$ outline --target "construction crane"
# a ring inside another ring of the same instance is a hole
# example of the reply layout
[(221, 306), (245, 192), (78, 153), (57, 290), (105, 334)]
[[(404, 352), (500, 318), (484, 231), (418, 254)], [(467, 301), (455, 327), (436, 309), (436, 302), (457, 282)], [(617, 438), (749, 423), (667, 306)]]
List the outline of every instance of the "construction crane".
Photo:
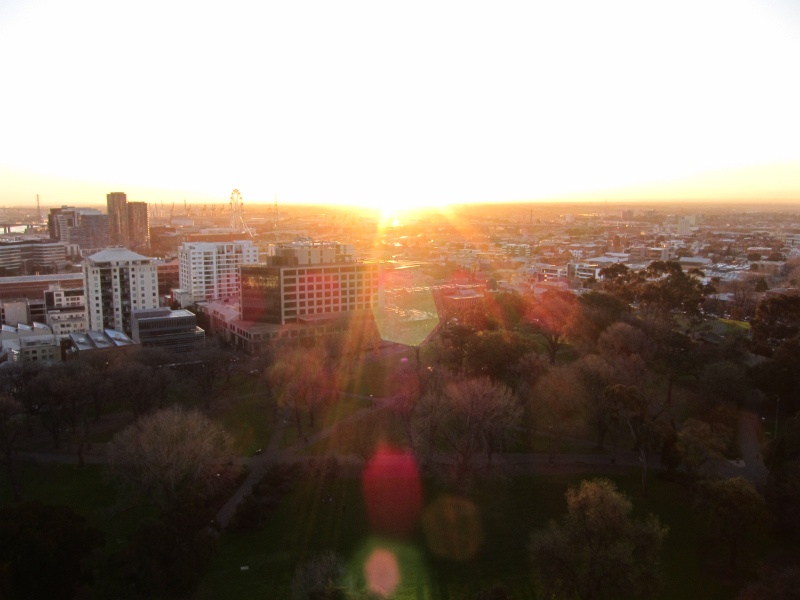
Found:
[(175, 208), (175, 202), (173, 201), (169, 214), (169, 223), (172, 224), (173, 217)]

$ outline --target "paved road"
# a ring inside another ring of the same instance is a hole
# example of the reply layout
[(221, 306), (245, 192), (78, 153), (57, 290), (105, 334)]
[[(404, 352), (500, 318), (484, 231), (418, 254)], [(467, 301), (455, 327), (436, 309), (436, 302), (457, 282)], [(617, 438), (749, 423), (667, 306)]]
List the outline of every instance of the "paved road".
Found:
[(739, 415), (738, 444), (741, 460), (737, 461), (715, 461), (712, 466), (713, 472), (723, 477), (731, 477), (742, 476), (749, 480), (759, 489), (763, 490), (768, 478), (768, 470), (763, 461), (761, 451), (761, 444), (759, 438), (761, 424), (757, 415), (751, 412), (742, 410)]

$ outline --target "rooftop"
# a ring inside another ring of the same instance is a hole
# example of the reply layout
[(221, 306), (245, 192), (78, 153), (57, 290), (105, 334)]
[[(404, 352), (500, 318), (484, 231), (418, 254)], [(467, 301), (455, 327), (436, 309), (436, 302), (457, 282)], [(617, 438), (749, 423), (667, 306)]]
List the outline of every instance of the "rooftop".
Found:
[(149, 260), (148, 258), (123, 247), (110, 247), (112, 248), (107, 248), (88, 257), (86, 259), (96, 263), (103, 262), (124, 261), (145, 260)]

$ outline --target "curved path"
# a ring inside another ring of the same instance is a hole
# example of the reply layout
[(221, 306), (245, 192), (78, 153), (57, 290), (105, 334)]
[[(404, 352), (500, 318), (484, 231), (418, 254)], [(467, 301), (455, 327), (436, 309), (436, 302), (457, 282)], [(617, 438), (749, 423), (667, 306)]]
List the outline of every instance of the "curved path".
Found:
[[(553, 454), (545, 453), (495, 453), (491, 468), (498, 468), (507, 473), (520, 474), (539, 474), (590, 471), (613, 473), (641, 466), (638, 453), (628, 452), (619, 452), (614, 456), (603, 454)], [(298, 442), (287, 448), (280, 448), (287, 423), (280, 422), (264, 452), (257, 456), (239, 458), (236, 462), (250, 466), (250, 473), (219, 511), (215, 518), (222, 530), (229, 524), (239, 504), (251, 491), (253, 487), (266, 473), (271, 466), (279, 462), (305, 462), (319, 457), (297, 454), (307, 446), (306, 442)], [(744, 476), (761, 490), (767, 481), (768, 472), (762, 460), (759, 436), (760, 422), (755, 414), (743, 410), (740, 414), (739, 438), (738, 442), (742, 459), (738, 461), (717, 460), (708, 462), (704, 471), (724, 477)], [(393, 397), (383, 398), (373, 398), (373, 406), (356, 411), (340, 421), (308, 437), (308, 446), (330, 436), (338, 423), (357, 421), (371, 415), (374, 411), (390, 408), (397, 400)], [(75, 453), (55, 453), (21, 452), (17, 455), (20, 460), (74, 465), (77, 459)], [(105, 445), (97, 445), (94, 451), (85, 453), (85, 464), (103, 464), (107, 462), (105, 454), (99, 449)], [(339, 460), (358, 470), (363, 464), (363, 460), (353, 455), (335, 455)], [(439, 455), (434, 458), (437, 464), (445, 465), (452, 462), (448, 455)], [(652, 456), (649, 468), (656, 471), (661, 466), (658, 456)], [(344, 395), (366, 399), (372, 397), (346, 393)]]

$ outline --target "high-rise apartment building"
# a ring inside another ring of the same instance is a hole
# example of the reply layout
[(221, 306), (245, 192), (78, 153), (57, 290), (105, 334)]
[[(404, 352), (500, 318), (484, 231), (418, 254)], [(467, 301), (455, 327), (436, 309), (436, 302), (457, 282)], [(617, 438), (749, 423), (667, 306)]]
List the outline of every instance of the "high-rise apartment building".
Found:
[(145, 202), (130, 202), (127, 204), (128, 214), (128, 246), (136, 248), (149, 246), (150, 235), (149, 234), (149, 220), (148, 207)]
[(229, 242), (184, 242), (179, 249), (179, 285), (187, 300), (193, 302), (238, 296), (240, 289), (239, 266), (258, 263), (258, 248), (249, 240)]
[(123, 246), (127, 244), (129, 233), (127, 199), (125, 193), (119, 192), (107, 193), (107, 213), (109, 220), (109, 244), (113, 246)]
[(380, 263), (359, 263), (354, 260), (353, 247), (336, 243), (309, 242), (277, 246), (275, 255), (265, 265), (241, 266), (241, 319), (247, 321), (257, 321), (282, 325), (290, 323), (313, 323), (324, 319), (362, 311), (369, 311), (378, 300), (380, 285)]
[(145, 247), (149, 245), (150, 236), (149, 231), (149, 217), (147, 204), (143, 202), (128, 202), (125, 193), (119, 192), (107, 193), (107, 210), (109, 222), (109, 245), (114, 246), (137, 247)]
[(131, 315), (133, 310), (159, 307), (157, 266), (147, 258), (124, 248), (109, 248), (84, 259), (83, 269), (88, 321), (88, 329), (101, 332), (106, 329), (116, 329), (131, 335)]

